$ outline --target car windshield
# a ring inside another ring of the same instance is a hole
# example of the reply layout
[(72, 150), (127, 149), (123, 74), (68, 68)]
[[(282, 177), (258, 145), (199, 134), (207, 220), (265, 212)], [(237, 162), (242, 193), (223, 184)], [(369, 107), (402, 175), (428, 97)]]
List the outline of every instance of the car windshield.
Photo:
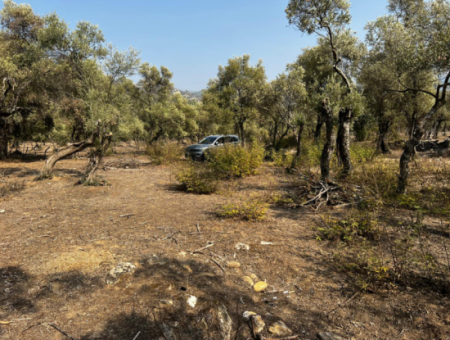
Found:
[(213, 144), (214, 142), (217, 138), (217, 137), (210, 136), (205, 138), (198, 144)]

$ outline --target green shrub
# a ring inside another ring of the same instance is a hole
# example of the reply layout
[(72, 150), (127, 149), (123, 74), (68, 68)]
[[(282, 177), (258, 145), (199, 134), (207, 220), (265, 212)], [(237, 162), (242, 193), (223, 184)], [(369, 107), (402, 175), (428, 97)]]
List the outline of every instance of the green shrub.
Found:
[(246, 202), (239, 204), (230, 203), (225, 205), (220, 208), (218, 214), (220, 217), (231, 218), (237, 218), (248, 221), (260, 221), (264, 219), (266, 215), (268, 204), (257, 200)]
[(254, 144), (248, 147), (243, 147), (239, 145), (226, 145), (210, 150), (207, 155), (207, 158), (209, 162), (209, 166), (216, 174), (218, 176), (222, 178), (238, 178), (256, 174), (258, 167), (260, 167), (263, 161), (264, 154), (264, 150), (259, 144)]
[(322, 228), (318, 228), (318, 232), (317, 239), (320, 240), (326, 239), (327, 240), (340, 240), (346, 242), (351, 242), (358, 237), (370, 240), (375, 240), (379, 238), (380, 232), (378, 225), (378, 221), (371, 219), (370, 213), (365, 215), (349, 216), (345, 219), (341, 220), (325, 220), (326, 227)]
[(213, 172), (206, 166), (202, 164), (198, 165), (191, 163), (183, 170), (176, 175), (176, 179), (182, 184), (184, 190), (194, 193), (199, 194), (210, 194), (216, 191), (218, 184)]
[(372, 147), (365, 144), (357, 143), (352, 143), (351, 145), (350, 152), (351, 160), (355, 163), (365, 163), (371, 161), (375, 158), (376, 154), (376, 149)]
[(166, 142), (160, 141), (162, 142), (156, 142), (152, 144), (147, 146), (146, 152), (150, 157), (153, 164), (159, 165), (166, 164), (170, 164), (179, 161), (182, 157), (184, 153), (184, 147), (176, 142)]
[(292, 154), (288, 154), (284, 151), (277, 151), (279, 152), (274, 152), (272, 155), (273, 162), (275, 166), (282, 167), (287, 167), (291, 166), (293, 161), (294, 155)]

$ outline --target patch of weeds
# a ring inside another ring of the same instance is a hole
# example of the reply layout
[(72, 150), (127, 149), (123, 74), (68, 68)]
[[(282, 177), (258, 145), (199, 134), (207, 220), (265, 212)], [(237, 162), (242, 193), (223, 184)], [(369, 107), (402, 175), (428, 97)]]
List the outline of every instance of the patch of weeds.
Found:
[(0, 186), (0, 198), (3, 197), (5, 197), (12, 194), (20, 191), (24, 189), (25, 187), (25, 183), (23, 182), (17, 182), (13, 183), (9, 182), (5, 182), (4, 184)]
[(340, 220), (329, 218), (322, 218), (325, 226), (317, 229), (317, 240), (331, 240), (329, 241), (339, 240), (350, 243), (359, 238), (363, 238), (370, 241), (378, 240), (380, 235), (380, 229), (378, 225), (378, 221), (372, 216), (369, 214), (358, 214), (354, 215), (350, 214), (345, 218)]
[(244, 202), (240, 204), (229, 203), (221, 207), (218, 212), (218, 216), (225, 218), (236, 218), (241, 219), (247, 221), (260, 221), (265, 219), (267, 210), (268, 208), (268, 204), (257, 200), (251, 200), (253, 201)]
[(293, 197), (292, 197), (287, 193), (275, 193), (277, 194), (273, 194), (270, 198), (270, 203), (277, 205), (287, 205), (295, 203), (295, 201)]

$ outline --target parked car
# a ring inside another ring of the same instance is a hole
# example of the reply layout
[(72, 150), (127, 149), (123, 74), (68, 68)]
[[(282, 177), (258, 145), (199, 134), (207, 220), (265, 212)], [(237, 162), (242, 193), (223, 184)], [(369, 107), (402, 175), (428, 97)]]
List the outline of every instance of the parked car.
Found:
[(202, 140), (197, 144), (191, 145), (186, 148), (185, 154), (186, 158), (191, 158), (195, 160), (205, 160), (206, 156), (205, 152), (209, 149), (220, 146), (228, 144), (232, 144), (236, 145), (239, 144), (239, 140), (238, 136), (232, 135), (213, 135), (207, 137)]

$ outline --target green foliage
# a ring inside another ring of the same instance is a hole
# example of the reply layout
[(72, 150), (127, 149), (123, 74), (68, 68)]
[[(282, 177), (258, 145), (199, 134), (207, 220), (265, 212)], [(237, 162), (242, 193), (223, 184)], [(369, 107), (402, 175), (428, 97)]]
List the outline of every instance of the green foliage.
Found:
[(346, 242), (354, 242), (355, 239), (362, 238), (368, 240), (377, 240), (380, 234), (380, 230), (378, 226), (378, 221), (368, 214), (367, 213), (360, 215), (349, 215), (348, 217), (341, 220), (329, 219), (322, 219), (327, 227), (319, 228), (317, 238), (319, 240), (327, 239), (325, 240), (340, 240)]
[(376, 154), (376, 149), (371, 146), (367, 144), (357, 143), (353, 143), (350, 149), (352, 161), (356, 163), (364, 163), (372, 161), (375, 158)]
[(181, 145), (175, 142), (160, 141), (154, 143), (147, 146), (146, 152), (150, 157), (152, 164), (160, 165), (165, 164), (170, 164), (181, 160), (181, 159), (184, 154), (184, 147)]
[(226, 218), (236, 218), (241, 219), (247, 221), (260, 221), (265, 219), (268, 206), (267, 204), (258, 200), (251, 200), (251, 201), (240, 203), (241, 204), (230, 203), (223, 206), (219, 209), (218, 216)]
[(245, 147), (238, 145), (226, 145), (209, 150), (208, 149), (207, 158), (210, 168), (221, 178), (238, 178), (256, 174), (263, 161), (264, 153), (263, 147), (258, 144), (254, 143), (252, 145)]
[(213, 171), (208, 167), (202, 164), (196, 164), (191, 162), (186, 168), (181, 171), (176, 175), (176, 179), (181, 183), (184, 190), (197, 194), (209, 194), (213, 193), (217, 190), (218, 184), (218, 180), (215, 175)]

